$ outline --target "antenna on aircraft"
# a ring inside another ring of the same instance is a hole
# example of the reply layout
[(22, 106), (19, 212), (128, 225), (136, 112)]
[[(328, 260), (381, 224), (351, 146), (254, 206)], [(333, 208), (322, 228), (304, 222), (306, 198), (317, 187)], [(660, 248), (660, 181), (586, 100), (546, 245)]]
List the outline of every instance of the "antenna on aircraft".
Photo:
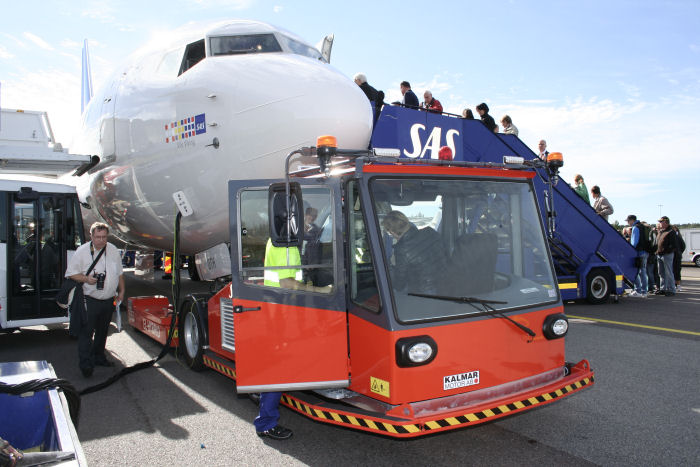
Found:
[(82, 53), (82, 69), (81, 92), (81, 113), (83, 113), (93, 95), (91, 71), (88, 47), (88, 40), (85, 38)]

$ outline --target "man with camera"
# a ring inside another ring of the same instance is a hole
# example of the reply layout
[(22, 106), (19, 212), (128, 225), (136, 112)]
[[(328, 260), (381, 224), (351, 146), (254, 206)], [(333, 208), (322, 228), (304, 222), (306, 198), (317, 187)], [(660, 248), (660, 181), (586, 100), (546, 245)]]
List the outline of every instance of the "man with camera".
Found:
[(83, 317), (78, 336), (78, 344), (79, 364), (81, 371), (85, 377), (91, 376), (95, 366), (111, 366), (115, 365), (105, 357), (105, 345), (112, 314), (115, 309), (115, 295), (118, 302), (123, 301), (125, 290), (121, 257), (116, 247), (107, 242), (109, 228), (105, 223), (96, 222), (90, 227), (91, 242), (81, 245), (70, 260), (64, 276), (82, 284), (86, 308), (86, 316)]

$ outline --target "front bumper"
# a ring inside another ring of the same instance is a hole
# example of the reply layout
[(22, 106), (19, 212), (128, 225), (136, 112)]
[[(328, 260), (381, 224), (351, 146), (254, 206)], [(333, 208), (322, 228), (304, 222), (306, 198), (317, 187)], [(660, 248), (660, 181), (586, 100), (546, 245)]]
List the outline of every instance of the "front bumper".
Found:
[(570, 395), (594, 384), (594, 374), (587, 360), (583, 360), (575, 365), (567, 366), (567, 374), (541, 384), (524, 388), (520, 387), (507, 394), (501, 394), (487, 399), (463, 397), (464, 403), (456, 407), (454, 403), (457, 399), (443, 398), (398, 406), (386, 411), (370, 410), (348, 405), (341, 400), (329, 400), (307, 392), (295, 392), (283, 394), (282, 399), (283, 404), (305, 416), (318, 421), (394, 437), (416, 437), (432, 433), (475, 425), (521, 412), (550, 403), (563, 397)]

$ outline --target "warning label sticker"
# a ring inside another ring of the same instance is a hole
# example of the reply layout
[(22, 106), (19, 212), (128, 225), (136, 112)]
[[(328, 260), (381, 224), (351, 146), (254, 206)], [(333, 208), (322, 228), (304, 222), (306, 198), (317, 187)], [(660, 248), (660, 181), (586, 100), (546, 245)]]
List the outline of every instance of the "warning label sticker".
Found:
[(390, 397), (390, 383), (379, 378), (371, 377), (370, 379), (371, 387), (371, 391), (380, 395), (384, 396), (388, 398)]
[(479, 384), (479, 371), (478, 370), (474, 371), (470, 371), (454, 375), (446, 376), (443, 379), (443, 389), (448, 390), (475, 385)]

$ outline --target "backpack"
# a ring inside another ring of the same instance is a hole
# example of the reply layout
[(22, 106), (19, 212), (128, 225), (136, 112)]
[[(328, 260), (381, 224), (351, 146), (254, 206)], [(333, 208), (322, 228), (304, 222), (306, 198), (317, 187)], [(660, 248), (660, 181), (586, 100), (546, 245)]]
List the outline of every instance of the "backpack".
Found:
[(649, 253), (653, 252), (653, 242), (651, 236), (651, 230), (650, 226), (642, 223), (638, 223), (637, 227), (639, 231), (639, 240), (636, 249), (639, 251), (645, 251)]

